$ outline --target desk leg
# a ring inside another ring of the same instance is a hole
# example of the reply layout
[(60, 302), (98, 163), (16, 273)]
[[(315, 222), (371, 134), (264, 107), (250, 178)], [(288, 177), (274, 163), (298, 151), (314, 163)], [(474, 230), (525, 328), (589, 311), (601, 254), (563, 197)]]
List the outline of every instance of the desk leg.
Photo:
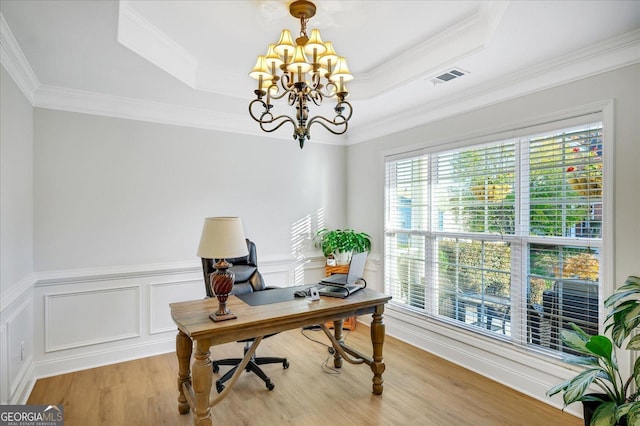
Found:
[(209, 403), (209, 399), (213, 380), (212, 363), (210, 359), (210, 343), (208, 339), (205, 339), (196, 341), (196, 351), (194, 356), (193, 373), (193, 388), (195, 395), (195, 409), (194, 407), (195, 420), (194, 424), (197, 426), (212, 426), (211, 409)]
[(176, 351), (178, 360), (179, 368), (177, 384), (179, 392), (178, 401), (178, 409), (180, 414), (189, 414), (190, 408), (184, 393), (183, 383), (187, 383), (191, 384), (191, 380), (190, 361), (192, 353), (192, 341), (187, 335), (180, 331), (179, 331), (176, 337)]
[(385, 369), (385, 365), (383, 361), (383, 347), (385, 332), (385, 326), (382, 320), (384, 309), (384, 305), (378, 305), (375, 309), (370, 329), (373, 348), (373, 361), (370, 367), (374, 374), (373, 381), (373, 394), (380, 395), (383, 391), (383, 383), (382, 374)]
[[(337, 342), (339, 342), (341, 346), (344, 342), (343, 337), (343, 326), (344, 320), (337, 320), (333, 321), (334, 325), (334, 336)], [(341, 368), (343, 364), (343, 360), (342, 356), (339, 351), (335, 351), (334, 356), (334, 368)]]

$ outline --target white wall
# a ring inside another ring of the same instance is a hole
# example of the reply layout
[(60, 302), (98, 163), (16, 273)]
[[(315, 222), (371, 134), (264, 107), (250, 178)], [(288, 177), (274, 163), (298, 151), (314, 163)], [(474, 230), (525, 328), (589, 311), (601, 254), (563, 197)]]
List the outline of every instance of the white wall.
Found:
[(292, 140), (277, 140), (166, 125), (41, 109), (35, 109), (35, 271), (45, 271), (189, 261), (194, 260), (204, 217), (219, 215), (237, 215), (242, 217), (246, 235), (256, 241), (260, 257), (292, 257), (299, 234), (316, 230), (320, 216), (329, 218), (338, 226), (345, 221), (344, 207), (345, 189), (340, 183), (345, 175), (344, 147), (308, 143), (302, 152)]
[(129, 120), (36, 108), (34, 115), (34, 242), (34, 268), (38, 279), (34, 289), (35, 359), (36, 376), (42, 377), (174, 350), (176, 331), (169, 314), (169, 303), (204, 297), (201, 265), (195, 254), (205, 216), (237, 215), (242, 218), (246, 236), (257, 242), (260, 269), (269, 285), (286, 286), (318, 279), (323, 271), (319, 253), (309, 241), (319, 226), (345, 226), (345, 210), (345, 147), (308, 143), (302, 152), (294, 141), (263, 138)]
[[(605, 283), (604, 287), (610, 289), (622, 284), (628, 275), (640, 275), (640, 166), (640, 64), (631, 66), (453, 117), (349, 147), (348, 152), (349, 176), (347, 218), (348, 225), (365, 229), (372, 234), (374, 247), (382, 252), (383, 236), (383, 191), (384, 183), (383, 154), (404, 147), (431, 146), (512, 129), (520, 125), (546, 122), (571, 111), (595, 104), (613, 104), (614, 148), (614, 217), (611, 222), (614, 227), (614, 283)], [(433, 321), (424, 321), (387, 309), (387, 332), (547, 402), (544, 392), (563, 377), (571, 375), (563, 366), (509, 347), (493, 344), (490, 348), (482, 338), (466, 334)], [(623, 360), (628, 366), (631, 360)]]
[(33, 267), (33, 113), (30, 103), (16, 85), (4, 67), (0, 67), (0, 156), (0, 403), (14, 402), (20, 398), (31, 373), (33, 352), (33, 310), (31, 289), (34, 282)]

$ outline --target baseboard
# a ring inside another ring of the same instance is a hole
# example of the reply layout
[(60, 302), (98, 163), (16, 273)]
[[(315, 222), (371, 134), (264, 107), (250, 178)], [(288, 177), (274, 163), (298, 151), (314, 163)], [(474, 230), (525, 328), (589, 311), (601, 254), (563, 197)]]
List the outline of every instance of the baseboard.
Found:
[(8, 404), (26, 404), (30, 394), (36, 382), (35, 369), (33, 362), (33, 359), (28, 359), (26, 363), (27, 366), (24, 371), (20, 374), (16, 384), (14, 386), (11, 393), (12, 397)]

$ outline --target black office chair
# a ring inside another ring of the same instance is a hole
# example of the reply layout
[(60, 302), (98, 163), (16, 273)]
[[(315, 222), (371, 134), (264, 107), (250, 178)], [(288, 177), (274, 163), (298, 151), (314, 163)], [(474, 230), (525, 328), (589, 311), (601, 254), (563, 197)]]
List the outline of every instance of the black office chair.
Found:
[[(255, 244), (247, 238), (247, 246), (249, 254), (245, 257), (230, 259), (225, 259), (233, 265), (229, 270), (235, 274), (235, 283), (231, 294), (238, 295), (258, 291), (269, 290), (257, 268), (257, 252)], [(286, 370), (289, 366), (287, 358), (273, 357), (255, 357), (255, 354), (246, 366), (245, 371), (252, 372), (261, 378), (265, 383), (268, 390), (273, 390), (275, 386), (270, 379), (259, 366), (266, 364), (281, 363)], [(232, 358), (213, 361), (213, 369), (214, 373), (218, 373), (220, 365), (233, 366), (233, 368), (226, 372), (221, 378), (216, 381), (216, 388), (219, 394), (224, 388), (224, 383), (229, 380), (237, 369), (238, 365), (242, 362), (242, 358)], [(214, 265), (216, 260), (212, 259), (202, 258), (203, 272), (207, 297), (214, 297), (209, 284), (209, 275), (215, 271)], [(245, 343), (244, 353), (246, 354), (254, 338), (238, 341)], [(266, 336), (264, 337), (270, 337), (274, 334)]]

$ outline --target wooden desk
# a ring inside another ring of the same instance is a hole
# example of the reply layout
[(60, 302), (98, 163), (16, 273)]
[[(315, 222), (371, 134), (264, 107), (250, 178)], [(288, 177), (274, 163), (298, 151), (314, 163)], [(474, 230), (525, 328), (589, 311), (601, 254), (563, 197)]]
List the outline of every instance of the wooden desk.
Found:
[[(341, 368), (343, 360), (353, 364), (368, 364), (373, 373), (373, 394), (382, 395), (383, 387), (382, 374), (386, 368), (382, 357), (385, 329), (382, 319), (385, 305), (392, 297), (369, 289), (362, 290), (345, 299), (326, 297), (321, 297), (319, 301), (311, 301), (304, 298), (293, 298), (294, 287), (282, 290), (291, 292), (291, 299), (283, 302), (251, 306), (234, 296), (229, 297), (227, 306), (239, 318), (215, 323), (209, 319), (209, 314), (215, 311), (218, 303), (216, 299), (206, 299), (170, 304), (172, 317), (179, 329), (176, 339), (176, 350), (179, 364), (178, 381), (178, 409), (181, 414), (187, 414), (191, 408), (194, 412), (194, 424), (198, 426), (212, 426), (211, 408), (224, 398), (231, 389), (264, 336), (269, 334), (319, 323), (336, 350), (334, 357), (334, 367)], [(256, 338), (237, 370), (221, 393), (211, 398), (210, 394), (213, 380), (212, 363), (210, 356), (210, 346), (241, 340), (248, 338)], [(372, 313), (371, 334), (373, 356), (369, 357), (344, 344), (342, 337), (342, 323), (345, 318), (361, 315)], [(328, 321), (334, 321), (333, 335), (324, 323)], [(190, 366), (194, 341), (195, 345), (192, 378)]]

